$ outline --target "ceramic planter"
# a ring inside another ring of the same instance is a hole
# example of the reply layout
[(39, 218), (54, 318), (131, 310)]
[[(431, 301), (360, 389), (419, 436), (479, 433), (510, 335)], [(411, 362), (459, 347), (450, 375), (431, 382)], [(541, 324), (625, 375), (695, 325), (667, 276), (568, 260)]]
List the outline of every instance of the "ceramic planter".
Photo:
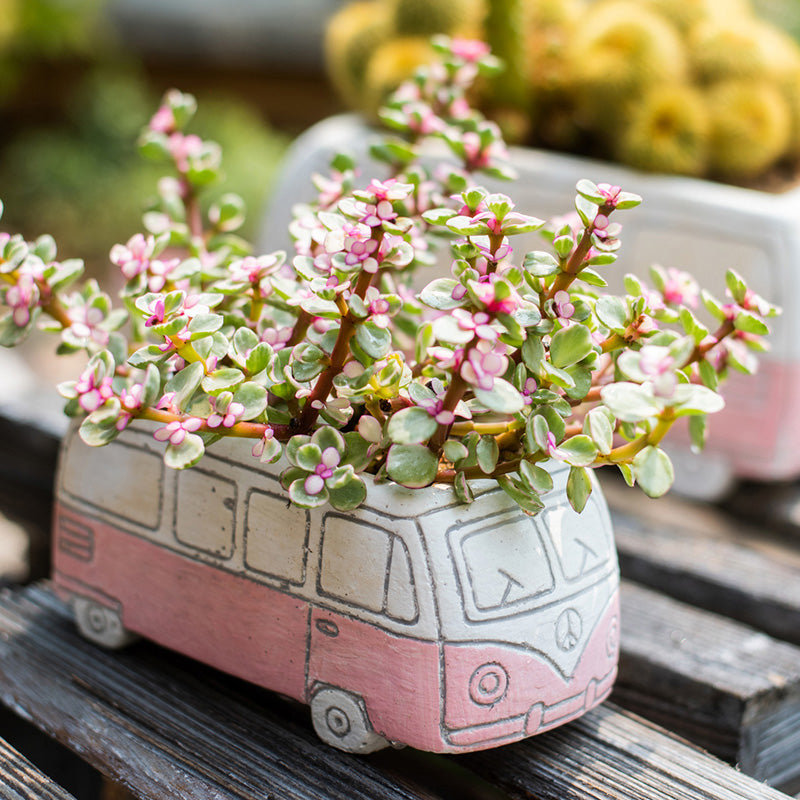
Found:
[(151, 428), (139, 422), (107, 447), (89, 448), (71, 428), (61, 451), (54, 528), (54, 585), (72, 605), (79, 630), (88, 638), (107, 647), (120, 647), (138, 634), (237, 676), (309, 704), (316, 732), (327, 744), (361, 754), (392, 744), (439, 752), (462, 752), (495, 746), (543, 731), (581, 715), (608, 695), (617, 670), (619, 620), (618, 571), (609, 516), (599, 487), (580, 516), (569, 507), (565, 493), (567, 468), (555, 468), (545, 510), (535, 517), (525, 516), (493, 482), (475, 483), (476, 501), (470, 506), (456, 504), (450, 487), (436, 485), (419, 491), (369, 481), (367, 501), (346, 516), (328, 507), (310, 511), (290, 506), (277, 478), (281, 466), (262, 465), (250, 455), (250, 443), (229, 438), (214, 445), (197, 467), (178, 472), (165, 468)]
[[(491, 189), (508, 192), (522, 212), (544, 217), (563, 215), (573, 208), (576, 182), (581, 178), (616, 184), (645, 197), (640, 208), (619, 217), (624, 229), (620, 259), (606, 274), (612, 289), (620, 290), (624, 273), (633, 272), (646, 279), (651, 264), (688, 270), (708, 289), (723, 297), (725, 270), (735, 268), (755, 291), (784, 308), (783, 316), (771, 321), (770, 352), (760, 357), (759, 377), (754, 380), (734, 373), (723, 391), (728, 407), (710, 419), (709, 444), (699, 458), (689, 454), (688, 446), (670, 448), (678, 461), (676, 488), (688, 494), (710, 497), (722, 495), (736, 477), (778, 481), (800, 475), (800, 428), (795, 421), (800, 409), (800, 253), (800, 187), (777, 195), (690, 178), (642, 174), (617, 165), (543, 151), (513, 148), (511, 161), (521, 177), (515, 184), (488, 182)], [(339, 115), (317, 124), (296, 142), (287, 160), (265, 222), (261, 244), (265, 248), (287, 247), (286, 232), (293, 204), (311, 197), (310, 176), (314, 171), (325, 174), (331, 155), (339, 149), (362, 155), (376, 135), (355, 115)], [(376, 176), (385, 175), (385, 167), (376, 164)], [(529, 241), (531, 248), (541, 246), (534, 235)]]

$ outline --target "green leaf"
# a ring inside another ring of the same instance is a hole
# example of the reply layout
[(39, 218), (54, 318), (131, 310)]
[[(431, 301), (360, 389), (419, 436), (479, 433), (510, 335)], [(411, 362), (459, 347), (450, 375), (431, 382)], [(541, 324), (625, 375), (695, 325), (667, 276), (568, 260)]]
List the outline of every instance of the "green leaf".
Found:
[(627, 305), (623, 299), (619, 297), (611, 295), (602, 295), (596, 302), (595, 308), (598, 319), (611, 330), (617, 333), (623, 333), (628, 325), (628, 309)]
[(206, 336), (220, 329), (224, 322), (223, 317), (218, 314), (198, 314), (192, 318), (189, 323), (188, 327), (192, 340)]
[(120, 432), (113, 423), (108, 423), (102, 424), (94, 421), (94, 419), (86, 417), (82, 422), (79, 431), (80, 438), (88, 445), (93, 446), (103, 446), (114, 440), (118, 436)]
[(391, 349), (391, 334), (387, 329), (381, 328), (370, 320), (366, 322), (356, 325), (355, 339), (363, 351), (369, 356), (374, 359), (380, 359), (387, 355)]
[(608, 409), (601, 407), (596, 407), (589, 411), (584, 421), (583, 430), (592, 440), (600, 453), (607, 455), (611, 450), (613, 446), (613, 419)]
[(390, 478), (398, 484), (411, 488), (420, 488), (431, 484), (435, 479), (438, 469), (438, 459), (426, 446), (419, 444), (403, 445), (394, 443), (389, 450), (387, 456), (387, 471)]
[(233, 400), (240, 403), (244, 406), (244, 411), (241, 418), (244, 420), (251, 420), (257, 417), (266, 409), (268, 401), (268, 394), (266, 388), (251, 381), (247, 381), (239, 385), (234, 393)]
[(496, 467), (499, 456), (499, 448), (494, 436), (488, 435), (482, 435), (480, 438), (476, 447), (476, 453), (478, 465), (482, 472), (488, 475), (492, 473)]
[(179, 408), (183, 408), (193, 395), (201, 384), (204, 376), (204, 368), (201, 362), (195, 362), (188, 365), (182, 370), (175, 374), (167, 383), (164, 388), (165, 393), (171, 392), (175, 392), (175, 400), (176, 404)]
[(317, 495), (311, 495), (306, 492), (304, 486), (305, 478), (298, 478), (291, 483), (289, 487), (289, 495), (290, 499), (293, 504), (302, 508), (316, 508), (326, 504), (329, 499), (329, 491), (324, 487)]
[(648, 446), (638, 453), (631, 464), (636, 480), (646, 494), (651, 497), (658, 497), (667, 492), (674, 480), (674, 471), (673, 466), (667, 454), (660, 448), (653, 446)]
[(583, 433), (562, 441), (558, 448), (562, 452), (564, 461), (573, 466), (580, 467), (584, 467), (589, 466), (594, 463), (598, 453), (597, 448), (592, 439)]
[(341, 456), (345, 454), (346, 444), (343, 434), (335, 428), (328, 425), (323, 425), (315, 431), (310, 440), (314, 444), (319, 448), (321, 452), (330, 447), (334, 448)]
[(367, 467), (372, 459), (372, 445), (359, 434), (355, 431), (349, 431), (343, 434), (346, 451), (341, 463), (352, 465), (356, 472), (361, 472)]
[(216, 370), (203, 378), (201, 382), (202, 387), (208, 394), (218, 394), (223, 391), (233, 389), (235, 386), (244, 381), (245, 375), (240, 369), (231, 367), (225, 367)]
[(558, 262), (551, 254), (545, 251), (531, 251), (525, 255), (523, 263), (524, 269), (530, 274), (535, 277), (546, 277), (557, 273), (561, 270)]
[(532, 490), (538, 493), (544, 493), (553, 489), (553, 480), (551, 474), (545, 469), (539, 466), (533, 464), (523, 459), (520, 463), (520, 476), (524, 482), (530, 486)]
[(707, 290), (703, 289), (701, 292), (701, 297), (704, 305), (707, 310), (713, 317), (719, 321), (724, 321), (726, 318), (726, 313), (723, 308), (721, 303), (712, 295)]
[(308, 472), (314, 472), (316, 468), (321, 462), (321, 449), (315, 444), (309, 442), (299, 447), (295, 454), (295, 461), (297, 465)]
[(390, 418), (387, 429), (387, 434), (392, 441), (402, 445), (417, 444), (428, 440), (437, 431), (438, 423), (424, 408), (416, 407), (410, 407), (398, 411)]
[(744, 301), (747, 291), (747, 286), (743, 278), (733, 269), (728, 269), (726, 273), (726, 285), (731, 294), (735, 302), (740, 304)]
[(328, 489), (331, 505), (339, 511), (349, 511), (355, 509), (363, 503), (367, 495), (367, 490), (366, 485), (362, 479), (354, 473), (348, 480), (333, 487)]
[(574, 466), (570, 468), (566, 487), (567, 497), (572, 507), (577, 513), (581, 513), (584, 509), (592, 490), (592, 482), (590, 473), (584, 468)]
[(458, 472), (455, 477), (453, 487), (457, 498), (461, 503), (468, 504), (474, 502), (474, 496), (464, 473), (465, 472)]
[(420, 299), (425, 305), (438, 310), (450, 310), (464, 305), (464, 299), (457, 300), (453, 298), (453, 290), (460, 285), (458, 281), (448, 278), (440, 278), (431, 282), (424, 288), (420, 294)]
[(767, 335), (769, 332), (769, 328), (761, 318), (750, 312), (745, 310), (741, 310), (735, 314), (734, 322), (734, 326), (737, 330), (753, 334), (762, 335)]
[(692, 448), (695, 452), (701, 451), (705, 445), (707, 429), (707, 417), (704, 415), (697, 415), (689, 418), (689, 431)]
[(605, 198), (599, 191), (595, 183), (587, 179), (580, 179), (576, 185), (576, 190), (581, 196), (597, 205), (603, 205), (605, 202)]
[(725, 407), (725, 402), (721, 395), (704, 385), (687, 383), (676, 386), (672, 400), (677, 416), (715, 413), (720, 411)]
[(521, 352), (524, 364), (533, 375), (540, 375), (542, 372), (542, 365), (545, 360), (545, 350), (541, 338), (534, 335), (529, 335), (522, 346)]
[(551, 340), (550, 349), (551, 362), (558, 368), (564, 368), (581, 361), (593, 351), (593, 343), (589, 329), (581, 325), (574, 325), (555, 332)]
[(575, 197), (575, 208), (584, 226), (590, 226), (594, 220), (598, 212), (598, 208), (596, 204), (586, 199), (583, 196), (579, 195)]
[(249, 374), (255, 375), (261, 372), (269, 366), (274, 355), (272, 347), (267, 342), (259, 342), (249, 353), (246, 360), (246, 368)]
[(652, 392), (652, 387), (648, 388), (634, 383), (626, 382), (618, 382), (605, 386), (601, 391), (601, 397), (604, 403), (614, 416), (625, 422), (636, 422), (648, 419), (658, 414), (661, 410), (661, 404), (657, 401)]
[(497, 478), (497, 483), (506, 493), (510, 497), (516, 502), (523, 512), (532, 516), (536, 515), (544, 508), (544, 504), (541, 500), (536, 492), (531, 490), (531, 488), (520, 481), (514, 480), (510, 475), (502, 475)]
[(188, 433), (179, 445), (168, 444), (164, 454), (164, 463), (169, 467), (175, 469), (185, 469), (193, 466), (200, 461), (204, 454), (205, 450), (203, 441), (201, 437), (195, 434)]
[(522, 396), (512, 384), (502, 378), (495, 378), (492, 389), (486, 390), (474, 387), (474, 395), (483, 406), (489, 410), (504, 414), (515, 414), (522, 410), (525, 404)]

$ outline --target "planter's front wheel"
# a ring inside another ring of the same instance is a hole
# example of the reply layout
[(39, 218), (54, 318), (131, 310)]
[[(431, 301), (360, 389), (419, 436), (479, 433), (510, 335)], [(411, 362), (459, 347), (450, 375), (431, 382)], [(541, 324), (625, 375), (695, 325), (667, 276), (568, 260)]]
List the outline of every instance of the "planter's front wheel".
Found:
[(332, 746), (348, 752), (365, 754), (385, 748), (390, 743), (372, 729), (362, 697), (343, 690), (329, 687), (317, 691), (312, 698), (310, 705), (314, 728), (320, 739)]
[(119, 612), (85, 597), (75, 597), (73, 604), (76, 625), (79, 631), (86, 639), (109, 649), (119, 649), (134, 641), (137, 637), (123, 626)]

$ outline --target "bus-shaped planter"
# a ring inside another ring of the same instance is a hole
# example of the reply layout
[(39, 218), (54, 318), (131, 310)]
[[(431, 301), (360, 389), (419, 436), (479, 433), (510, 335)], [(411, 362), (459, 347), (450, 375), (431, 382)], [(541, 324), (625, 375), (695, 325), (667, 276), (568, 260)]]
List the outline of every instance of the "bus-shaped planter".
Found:
[(579, 716), (608, 696), (617, 670), (619, 627), (618, 570), (608, 510), (597, 486), (580, 516), (570, 508), (564, 491), (568, 469), (555, 469), (545, 511), (528, 517), (494, 484), (476, 484), (476, 501), (468, 506), (456, 503), (451, 487), (435, 485), (421, 491), (368, 481), (368, 500), (347, 515), (328, 507), (308, 511), (291, 505), (279, 482), (279, 466), (259, 464), (246, 441), (230, 439), (215, 443), (198, 466), (179, 472), (165, 467), (151, 428), (139, 422), (106, 447), (88, 448), (73, 427), (64, 442), (59, 467), (54, 528), (54, 586), (73, 607), (79, 631), (102, 646), (120, 647), (137, 634), (234, 675), (309, 704), (315, 729), (324, 742), (351, 752), (371, 752), (392, 743), (437, 752), (462, 752), (495, 746), (543, 731)]

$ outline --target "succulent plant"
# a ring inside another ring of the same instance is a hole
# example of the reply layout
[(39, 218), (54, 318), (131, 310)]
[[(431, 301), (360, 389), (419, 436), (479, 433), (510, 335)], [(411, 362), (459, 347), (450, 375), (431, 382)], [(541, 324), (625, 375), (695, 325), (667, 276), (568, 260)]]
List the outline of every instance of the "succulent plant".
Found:
[(701, 91), (688, 84), (672, 84), (658, 87), (644, 95), (617, 142), (614, 153), (617, 159), (642, 170), (693, 175), (703, 174), (707, 166), (711, 123), (705, 105), (705, 97)]
[(777, 161), (785, 150), (790, 138), (791, 120), (786, 103), (778, 89), (765, 81), (732, 81), (717, 83), (708, 93), (708, 106), (712, 121), (710, 157), (710, 167), (713, 173), (725, 176), (747, 179), (755, 177)]
[(472, 37), (480, 36), (484, 11), (483, 0), (356, 0), (334, 14), (328, 24), (325, 37), (325, 61), (331, 83), (347, 105), (375, 117), (385, 98), (420, 66), (431, 61), (433, 54), (429, 41), (431, 35), (439, 33)]

